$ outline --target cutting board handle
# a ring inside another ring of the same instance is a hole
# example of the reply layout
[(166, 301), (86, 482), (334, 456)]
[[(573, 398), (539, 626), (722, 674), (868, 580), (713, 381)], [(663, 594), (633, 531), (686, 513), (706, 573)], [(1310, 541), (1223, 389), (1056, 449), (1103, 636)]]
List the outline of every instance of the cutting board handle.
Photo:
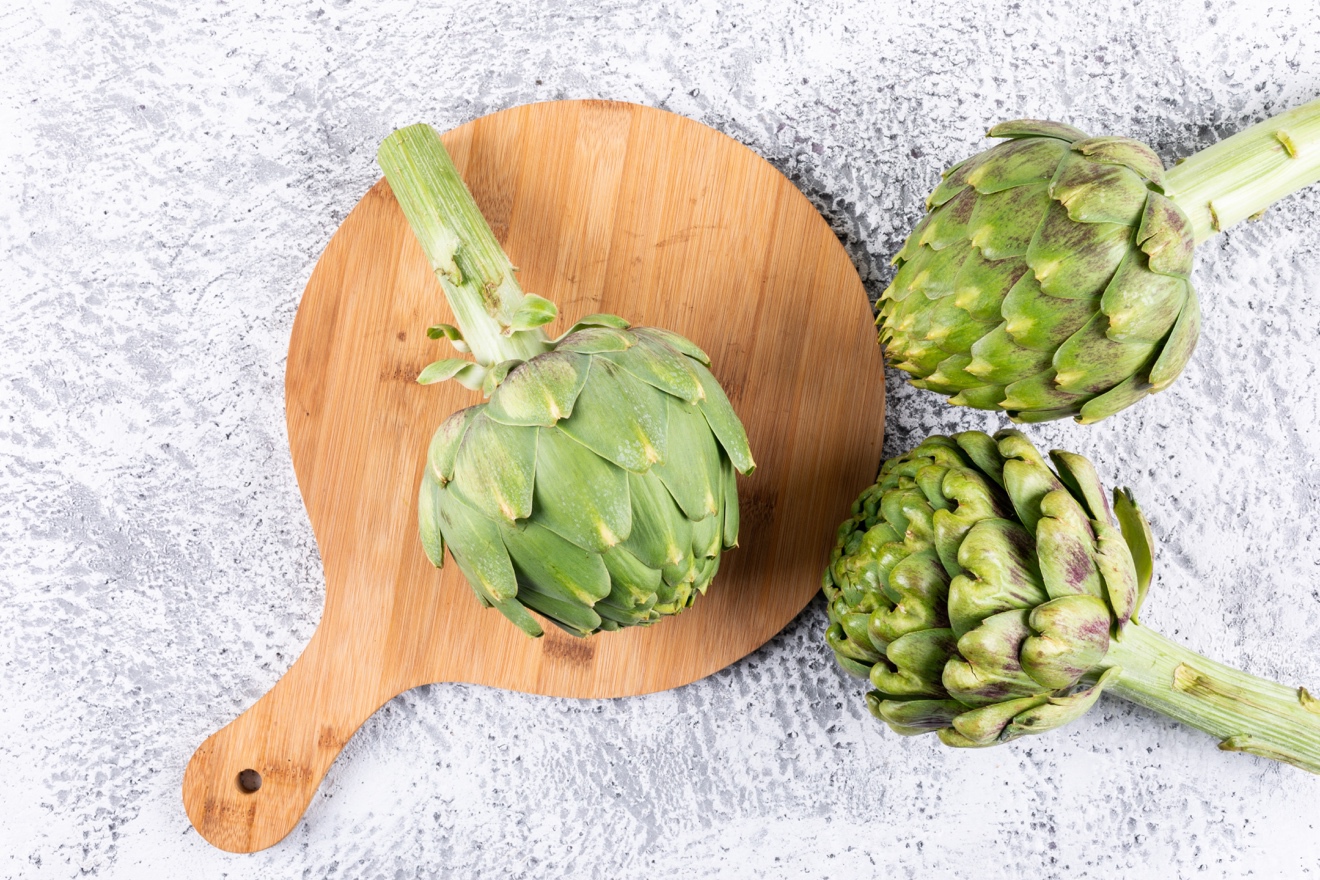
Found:
[(270, 691), (232, 722), (209, 737), (194, 753), (183, 776), (183, 800), (191, 823), (208, 842), (229, 852), (254, 852), (279, 842), (295, 827), (335, 758), (367, 717), (396, 694), (379, 692), (380, 670), (368, 659), (333, 647), (333, 640), (321, 637), (326, 628), (323, 624), (298, 660)]

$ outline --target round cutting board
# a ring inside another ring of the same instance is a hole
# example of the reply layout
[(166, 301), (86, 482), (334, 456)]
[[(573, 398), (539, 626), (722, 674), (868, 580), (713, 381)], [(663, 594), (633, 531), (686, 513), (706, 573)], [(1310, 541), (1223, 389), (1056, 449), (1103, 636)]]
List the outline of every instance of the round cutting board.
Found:
[(707, 676), (758, 648), (794, 617), (816, 592), (836, 527), (880, 464), (884, 410), (882, 362), (866, 297), (853, 265), (826, 223), (790, 182), (750, 150), (710, 128), (666, 112), (620, 102), (574, 101), (521, 106), (478, 119), (446, 134), (443, 141), (528, 289), (558, 303), (560, 320), (546, 329), (553, 336), (589, 313), (605, 312), (683, 333), (704, 349), (748, 432), (758, 470), (740, 482), (741, 545), (727, 553), (711, 590), (688, 611), (652, 626), (576, 639), (549, 625), (543, 638), (531, 640), (493, 610), (483, 610), (452, 561), (439, 571), (428, 563), (416, 534), (417, 492), (430, 435), (448, 414), (481, 399), (454, 382), (422, 387), (414, 380), (426, 363), (455, 353), (425, 335), (428, 325), (455, 320), (385, 181), (372, 187), (335, 234), (313, 272), (296, 314), (287, 366), (286, 409), (293, 464), (323, 560), (327, 600), (319, 627), (301, 657), (266, 696), (199, 747), (185, 771), (183, 794), (188, 816), (205, 839), (226, 850), (248, 852), (271, 846), (293, 829), (342, 746), (378, 707), (406, 689), (433, 682), (468, 682), (542, 694), (588, 698), (627, 696), (671, 688)]

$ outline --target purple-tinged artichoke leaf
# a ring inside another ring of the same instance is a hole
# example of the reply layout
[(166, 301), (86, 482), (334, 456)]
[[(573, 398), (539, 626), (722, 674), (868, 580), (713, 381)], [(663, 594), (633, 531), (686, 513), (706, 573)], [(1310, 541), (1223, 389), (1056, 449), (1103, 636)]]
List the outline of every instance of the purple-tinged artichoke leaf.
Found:
[(1164, 167), (1162, 162), (1150, 147), (1140, 141), (1111, 135), (1084, 139), (1073, 144), (1072, 149), (1094, 162), (1123, 166), (1130, 169), (1160, 187), (1163, 186)]
[(1099, 599), (1104, 597), (1103, 584), (1094, 557), (1096, 538), (1086, 511), (1068, 491), (1060, 489), (1048, 493), (1041, 503), (1043, 516), (1037, 527), (1037, 549), (1042, 576), (1046, 590), (1052, 599), (1073, 595), (1089, 595)]
[(1029, 119), (1017, 119), (998, 123), (988, 131), (987, 137), (996, 138), (1045, 137), (1056, 138), (1070, 143), (1088, 138), (1084, 132), (1067, 124), (1045, 120)]
[(1201, 317), (1198, 298), (1189, 287), (1187, 299), (1149, 374), (1149, 381), (1153, 391), (1157, 392), (1166, 389), (1180, 375), (1195, 349), (1199, 334)]
[(1135, 620), (1152, 580), (1154, 547), (1153, 537), (1149, 523), (1137, 503), (1130, 489), (1114, 489), (1114, 511), (1123, 537), (1130, 551), (1137, 578), (1137, 598), (1131, 617)]
[(1044, 687), (1053, 690), (1069, 687), (1102, 661), (1108, 651), (1110, 640), (1110, 609), (1101, 599), (1088, 595), (1072, 595), (1057, 598), (1036, 607), (1030, 614), (1029, 624), (1034, 633), (1023, 642), (1020, 658), (1023, 670)]
[(984, 195), (1034, 183), (1048, 183), (1055, 175), (1060, 163), (1068, 156), (1068, 145), (1054, 138), (1028, 138), (1013, 140), (992, 148), (981, 163), (967, 174), (967, 182), (979, 193)]
[(1094, 162), (1074, 152), (1063, 162), (1058, 174), (1051, 183), (1050, 195), (1065, 207), (1070, 218), (1077, 223), (1114, 223), (1133, 228), (1140, 223), (1149, 190), (1140, 175), (1125, 167)]

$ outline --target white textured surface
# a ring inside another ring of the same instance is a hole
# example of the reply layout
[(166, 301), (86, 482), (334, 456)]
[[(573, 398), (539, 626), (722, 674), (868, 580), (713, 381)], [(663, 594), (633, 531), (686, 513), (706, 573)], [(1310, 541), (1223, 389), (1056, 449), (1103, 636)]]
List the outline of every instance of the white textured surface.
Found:
[[(325, 3), (20, 2), (0, 10), (0, 305), (0, 877), (674, 877), (1302, 877), (1320, 874), (1320, 779), (1263, 760), (1217, 752), (1210, 738), (1109, 697), (1074, 726), (1011, 746), (970, 753), (894, 736), (865, 713), (861, 685), (838, 671), (822, 645), (819, 601), (756, 655), (707, 680), (669, 693), (620, 701), (574, 702), (460, 686), (424, 687), (390, 703), (351, 742), (295, 832), (271, 851), (238, 857), (211, 848), (190, 828), (179, 799), (181, 772), (194, 747), (274, 684), (314, 631), (324, 593), (319, 562), (288, 459), (282, 404), (285, 349), (299, 293), (329, 235), (375, 177), (374, 146), (393, 127), (424, 119), (444, 128), (523, 101), (602, 96), (665, 107), (722, 129), (766, 156), (804, 189), (848, 244), (874, 298), (887, 278), (886, 265), (941, 169), (976, 150), (988, 123), (1027, 114), (1148, 140), (1168, 161), (1320, 92), (1320, 12), (1310, 3), (1104, 1), (1072, 14), (1056, 3), (655, 2)], [(1197, 649), (1285, 683), (1320, 683), (1318, 400), (1320, 192), (1308, 192), (1200, 249), (1195, 279), (1207, 315), (1199, 352), (1174, 389), (1092, 429), (1060, 423), (1031, 430), (1038, 441), (1091, 455), (1107, 479), (1134, 487), (1163, 547), (1144, 620)], [(929, 432), (1000, 425), (891, 380), (888, 451), (903, 451)]]

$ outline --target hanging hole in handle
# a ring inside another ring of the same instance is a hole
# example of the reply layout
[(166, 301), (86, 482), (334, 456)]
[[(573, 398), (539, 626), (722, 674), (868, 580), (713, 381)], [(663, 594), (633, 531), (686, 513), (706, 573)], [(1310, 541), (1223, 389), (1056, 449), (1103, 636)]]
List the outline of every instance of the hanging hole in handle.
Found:
[(242, 792), (250, 794), (258, 791), (262, 785), (262, 778), (259, 772), (250, 768), (241, 771), (237, 777), (237, 783), (239, 788)]

